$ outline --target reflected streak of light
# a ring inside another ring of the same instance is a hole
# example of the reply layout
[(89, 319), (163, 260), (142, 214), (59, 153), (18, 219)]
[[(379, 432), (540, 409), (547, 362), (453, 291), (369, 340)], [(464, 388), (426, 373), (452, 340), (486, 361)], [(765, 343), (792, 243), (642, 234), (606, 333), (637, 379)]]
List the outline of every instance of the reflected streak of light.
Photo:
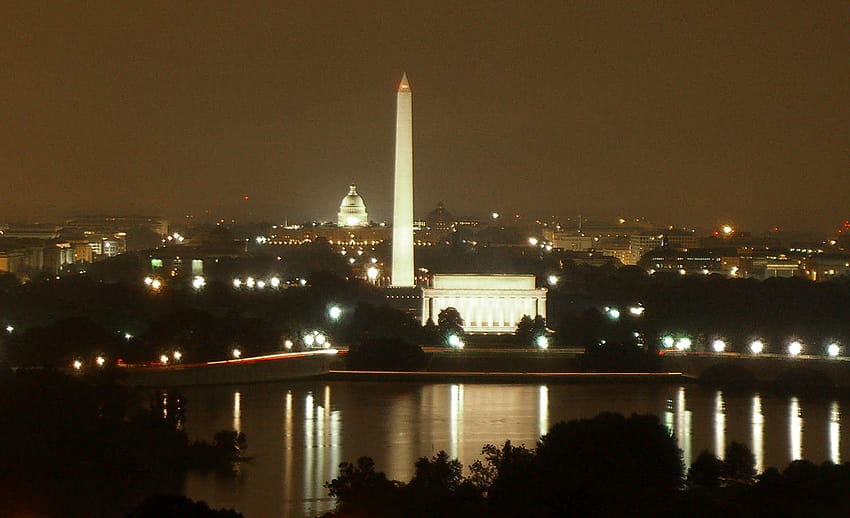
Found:
[(292, 487), (294, 483), (292, 474), (293, 456), (293, 436), (294, 432), (293, 427), (293, 398), (292, 391), (288, 390), (285, 396), (284, 446), (285, 447), (284, 456), (285, 467), (284, 489), (286, 501), (289, 502), (292, 500)]
[[(317, 454), (316, 465), (316, 472), (318, 477), (325, 472), (325, 446), (327, 443), (327, 435), (325, 414), (323, 406), (319, 406), (315, 420), (316, 426), (316, 432), (313, 446), (316, 450)], [(306, 482), (312, 484), (316, 487), (322, 487), (324, 480), (309, 480)]]
[(798, 397), (792, 397), (790, 407), (790, 424), (789, 428), (790, 438), (790, 461), (802, 459), (802, 435), (803, 421)]
[(725, 412), (725, 403), (724, 403), (722, 391), (717, 391), (715, 396), (714, 415), (714, 435), (715, 443), (714, 447), (717, 458), (721, 460), (724, 458), (725, 446), (726, 417)]
[(757, 473), (763, 472), (764, 468), (764, 447), (763, 443), (764, 425), (764, 417), (762, 411), (762, 404), (760, 394), (754, 394), (752, 402), (752, 448), (755, 459), (755, 468)]
[(461, 439), (463, 422), (463, 384), (452, 384), (450, 388), (450, 438), (451, 442), (450, 447), (451, 450), (450, 455), (452, 459), (456, 458), (460, 458), (459, 445)]
[(324, 405), (326, 416), (330, 416), (331, 410), (331, 389), (330, 385), (326, 385), (324, 391)]
[(676, 415), (676, 427), (677, 441), (683, 453), (683, 461), (686, 468), (690, 467), (692, 459), (691, 434), (691, 412), (686, 409), (685, 387), (680, 387), (677, 394), (677, 399), (675, 411)]
[(233, 407), (233, 429), (238, 432), (241, 432), (241, 393), (237, 391), (238, 392), (234, 392)]
[(330, 418), (330, 457), (331, 467), (330, 472), (334, 478), (337, 476), (337, 470), (341, 461), (342, 455), (342, 447), (341, 414), (339, 410), (331, 411)]
[(314, 406), (313, 408), (314, 399), (311, 392), (305, 398), (305, 422), (304, 435), (305, 453), (303, 482), (304, 486), (304, 500), (306, 506), (314, 497), (314, 487), (313, 480), (315, 475), (314, 470)]
[(836, 464), (841, 464), (840, 453), (840, 410), (838, 401), (832, 401), (830, 408), (829, 437), (830, 441), (830, 460)]
[(543, 436), (548, 432), (549, 414), (548, 410), (549, 408), (549, 391), (548, 386), (544, 385), (539, 386), (538, 399), (538, 436)]

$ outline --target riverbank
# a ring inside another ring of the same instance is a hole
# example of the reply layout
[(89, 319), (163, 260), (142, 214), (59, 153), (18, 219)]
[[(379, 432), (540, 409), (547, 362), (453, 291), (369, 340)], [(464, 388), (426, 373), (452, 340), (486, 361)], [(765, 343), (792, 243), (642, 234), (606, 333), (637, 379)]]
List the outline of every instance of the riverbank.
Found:
[(322, 378), (331, 381), (364, 381), (449, 383), (453, 382), (502, 384), (509, 383), (561, 383), (568, 384), (597, 383), (644, 383), (673, 384), (694, 383), (696, 380), (681, 373), (597, 373), (575, 372), (511, 372), (433, 371), (366, 371), (332, 370)]

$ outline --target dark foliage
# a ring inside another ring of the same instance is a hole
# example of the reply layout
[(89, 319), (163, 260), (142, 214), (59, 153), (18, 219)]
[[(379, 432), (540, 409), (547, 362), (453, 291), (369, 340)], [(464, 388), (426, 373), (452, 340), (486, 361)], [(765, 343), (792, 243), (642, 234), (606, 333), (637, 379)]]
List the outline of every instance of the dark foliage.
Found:
[(484, 461), (473, 464), (469, 478), (463, 478), (461, 464), (444, 453), (417, 461), (415, 476), (406, 484), (388, 481), (382, 473), (376, 473), (371, 459), (360, 459), (357, 466), (342, 464), (340, 476), (327, 484), (330, 495), (337, 499), (338, 508), (334, 516), (439, 517), (468, 516), (512, 517), (598, 515), (617, 515), (628, 511), (636, 499), (648, 506), (660, 506), (681, 484), (681, 463), (675, 441), (654, 416), (633, 416), (629, 418), (613, 414), (603, 414), (594, 419), (559, 423), (539, 442), (536, 450), (512, 446), (508, 441), (501, 449), (491, 445), (484, 448)]
[(128, 518), (243, 518), (242, 514), (231, 509), (227, 510), (223, 509), (213, 510), (204, 502), (195, 502), (185, 497), (179, 496), (155, 496), (148, 499), (132, 512), (128, 514)]
[(347, 368), (354, 370), (381, 370), (412, 371), (425, 369), (427, 362), (427, 357), (423, 350), (418, 346), (399, 339), (385, 338), (369, 338), (358, 344), (351, 346), (346, 357)]
[(208, 454), (200, 456), (194, 452), (185, 433), (178, 428), (182, 418), (182, 397), (159, 394), (151, 405), (140, 394), (116, 384), (106, 376), (85, 379), (67, 377), (57, 372), (41, 371), (6, 373), (0, 380), (0, 423), (0, 496), (0, 500), (9, 508), (21, 513), (43, 513), (54, 516), (116, 516), (151, 493), (172, 493), (180, 491), (186, 471), (204, 465), (227, 471), (234, 460), (228, 449), (201, 446)]

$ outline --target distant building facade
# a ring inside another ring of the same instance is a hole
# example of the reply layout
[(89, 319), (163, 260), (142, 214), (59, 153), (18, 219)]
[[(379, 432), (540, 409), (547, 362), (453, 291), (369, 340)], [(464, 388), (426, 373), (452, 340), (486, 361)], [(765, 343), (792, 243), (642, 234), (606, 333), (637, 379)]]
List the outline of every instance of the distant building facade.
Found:
[(546, 319), (546, 309), (547, 289), (537, 288), (535, 276), (530, 274), (433, 274), (430, 288), (424, 288), (422, 296), (422, 323), (426, 322), (430, 319), (437, 323), (439, 312), (450, 307), (457, 309), (464, 321), (464, 331), (470, 333), (513, 333), (520, 320), (525, 314), (533, 318), (539, 315)]

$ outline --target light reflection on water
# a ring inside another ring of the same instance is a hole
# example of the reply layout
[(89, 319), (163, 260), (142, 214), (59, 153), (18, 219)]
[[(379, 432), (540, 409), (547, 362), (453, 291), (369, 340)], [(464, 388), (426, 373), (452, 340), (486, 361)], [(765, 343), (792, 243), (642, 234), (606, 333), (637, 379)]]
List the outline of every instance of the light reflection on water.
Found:
[(592, 417), (604, 411), (657, 414), (679, 443), (686, 466), (704, 449), (721, 457), (729, 441), (743, 442), (753, 451), (758, 472), (772, 465), (782, 470), (792, 459), (840, 462), (840, 452), (850, 438), (841, 436), (841, 400), (811, 401), (794, 397), (731, 393), (691, 387), (644, 385), (546, 385), (450, 384), (335, 382), (330, 383), (300, 382), (287, 384), (263, 384), (234, 387), (195, 387), (184, 390), (188, 403), (186, 428), (192, 437), (210, 438), (215, 431), (232, 427), (246, 434), (253, 462), (242, 465), (236, 480), (223, 480), (211, 475), (190, 474), (186, 487), (187, 497), (206, 501), (214, 507), (233, 507), (249, 518), (269, 516), (312, 516), (333, 507), (323, 483), (335, 477), (340, 461), (354, 462), (360, 456), (373, 456), (377, 468), (396, 480), (410, 480), (416, 459), (444, 450), (467, 465), (478, 458), (484, 443), (500, 445), (506, 440), (530, 446), (557, 421)]

